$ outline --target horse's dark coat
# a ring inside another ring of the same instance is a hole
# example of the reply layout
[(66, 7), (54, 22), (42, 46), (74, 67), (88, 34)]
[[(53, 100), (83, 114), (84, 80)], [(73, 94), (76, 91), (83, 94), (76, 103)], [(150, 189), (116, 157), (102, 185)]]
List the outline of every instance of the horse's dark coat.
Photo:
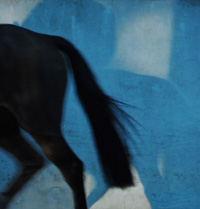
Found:
[(36, 33), (26, 29), (11, 25), (0, 25), (0, 146), (15, 156), (22, 165), (23, 170), (19, 177), (5, 193), (1, 203), (1, 208), (6, 208), (8, 204), (14, 196), (23, 186), (44, 164), (43, 159), (22, 137), (19, 131), (20, 126), (29, 133), (41, 147), (48, 158), (52, 162), (59, 168), (73, 192), (76, 209), (87, 209), (83, 183), (83, 166), (81, 162), (66, 143), (60, 131), (60, 126), (62, 115), (62, 111), (63, 99), (66, 87), (67, 71), (63, 54), (69, 58), (75, 80), (78, 96), (89, 118), (93, 131), (103, 170), (107, 181), (110, 186), (115, 186), (123, 188), (133, 184), (132, 178), (129, 165), (128, 153), (126, 149), (123, 145), (114, 125), (116, 123), (121, 124), (115, 115), (115, 111), (123, 113), (118, 107), (115, 101), (104, 94), (97, 84), (92, 74), (84, 60), (78, 51), (66, 40), (60, 37), (41, 34)]

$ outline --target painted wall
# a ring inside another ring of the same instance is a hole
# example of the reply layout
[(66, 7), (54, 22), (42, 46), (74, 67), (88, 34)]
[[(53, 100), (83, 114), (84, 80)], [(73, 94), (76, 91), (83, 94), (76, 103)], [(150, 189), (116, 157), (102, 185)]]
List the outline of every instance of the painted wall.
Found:
[[(200, 145), (199, 116), (199, 96), (200, 91), (198, 79), (200, 75), (198, 68), (200, 60), (198, 51), (200, 44), (200, 28), (199, 24), (200, 8), (197, 1), (193, 0), (192, 4), (182, 0), (151, 1), (143, 0), (70, 0), (66, 1), (62, 0), (0, 0), (0, 22), (16, 24), (39, 32), (63, 36), (74, 43), (81, 51), (91, 67), (103, 89), (115, 98), (137, 107), (124, 109), (135, 118), (143, 126), (138, 126), (139, 135), (130, 128), (130, 136), (126, 141), (134, 157), (132, 161), (135, 168), (133, 172), (137, 180), (137, 186), (126, 190), (109, 190), (103, 180), (91, 134), (91, 130), (88, 123), (75, 95), (73, 81), (70, 81), (69, 89), (67, 93), (64, 107), (62, 129), (66, 140), (85, 164), (86, 174), (86, 188), (88, 195), (88, 204), (93, 209), (151, 209), (181, 209), (198, 208), (200, 203), (200, 193), (199, 162), (200, 156), (199, 149)], [(55, 209), (74, 208), (71, 199), (70, 190), (64, 182), (61, 176), (54, 166), (48, 164), (46, 168), (38, 174), (22, 193), (18, 195), (11, 205), (10, 209), (27, 209), (46, 208)], [(1, 183), (0, 188), (2, 189), (15, 173), (17, 169), (10, 156), (2, 152), (0, 157), (1, 161), (0, 174)], [(35, 147), (36, 145), (25, 132), (24, 134)]]

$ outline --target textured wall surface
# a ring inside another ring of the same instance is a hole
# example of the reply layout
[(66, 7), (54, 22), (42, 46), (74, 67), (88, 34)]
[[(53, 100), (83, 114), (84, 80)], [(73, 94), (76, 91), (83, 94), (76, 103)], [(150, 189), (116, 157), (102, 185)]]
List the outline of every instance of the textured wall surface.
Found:
[[(133, 172), (137, 180), (136, 186), (123, 191), (118, 189), (109, 189), (104, 182), (92, 138), (91, 130), (85, 115), (76, 98), (73, 81), (70, 80), (63, 111), (63, 118), (62, 129), (66, 140), (75, 152), (84, 163), (86, 172), (86, 181), (85, 185), (88, 197), (88, 204), (93, 209), (198, 209), (200, 204), (200, 171), (199, 167), (200, 151), (199, 108), (200, 102), (199, 69), (200, 59), (199, 55), (200, 41), (200, 8), (197, 1), (175, 0), (158, 1), (144, 0), (50, 0), (0, 0), (0, 22), (16, 24), (38, 32), (63, 36), (72, 42), (81, 51), (91, 67), (103, 89), (112, 97), (137, 107), (124, 109), (143, 126), (138, 126), (139, 134), (130, 128), (130, 137), (125, 140), (134, 156), (132, 162), (134, 167)], [(12, 209), (31, 209), (42, 208), (56, 209), (73, 208), (70, 189), (64, 182), (58, 170), (52, 165), (48, 163), (46, 168), (41, 171), (14, 200), (10, 207)], [(17, 168), (15, 162), (8, 154), (1, 152), (0, 159), (1, 163), (0, 170), (0, 189), (3, 189), (16, 172)], [(23, 132), (26, 138), (38, 149), (34, 142), (27, 134)]]

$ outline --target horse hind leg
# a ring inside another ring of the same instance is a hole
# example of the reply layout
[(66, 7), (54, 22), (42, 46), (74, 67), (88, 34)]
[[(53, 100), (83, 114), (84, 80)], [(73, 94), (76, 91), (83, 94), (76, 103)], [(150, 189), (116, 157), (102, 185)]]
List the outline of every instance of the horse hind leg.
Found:
[(9, 111), (3, 108), (0, 108), (0, 147), (10, 153), (18, 160), (20, 164), (22, 169), (20, 175), (19, 173), (16, 179), (12, 182), (10, 187), (5, 191), (3, 193), (1, 196), (0, 201), (0, 208), (3, 209), (7, 208), (8, 204), (12, 201), (13, 198), (23, 187), (31, 178), (37, 171), (43, 167), (44, 163), (43, 157), (27, 143), (25, 139), (20, 134), (18, 125), (14, 117), (9, 112)]
[(74, 198), (75, 209), (87, 209), (87, 207), (84, 188), (83, 177), (83, 164), (73, 152), (67, 144), (61, 134), (58, 135), (60, 136), (33, 136), (36, 141), (42, 148), (44, 152), (48, 158), (61, 172), (65, 180), (68, 184), (72, 190)]

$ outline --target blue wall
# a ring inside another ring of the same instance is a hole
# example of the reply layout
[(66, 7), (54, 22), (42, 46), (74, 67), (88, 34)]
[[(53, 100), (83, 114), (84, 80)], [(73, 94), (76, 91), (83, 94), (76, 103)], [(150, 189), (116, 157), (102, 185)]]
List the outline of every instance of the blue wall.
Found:
[[(26, 19), (22, 26), (38, 32), (63, 36), (75, 44), (81, 51), (97, 77), (101, 86), (107, 93), (115, 98), (137, 107), (124, 109), (143, 125), (138, 127), (139, 135), (129, 128), (130, 134), (126, 141), (134, 157), (131, 161), (139, 173), (140, 179), (144, 186), (145, 193), (153, 209), (189, 209), (198, 208), (200, 203), (200, 176), (199, 164), (200, 160), (199, 102), (200, 104), (199, 64), (200, 28), (199, 24), (200, 14), (200, 7), (181, 1), (175, 1), (172, 5), (172, 17), (170, 47), (169, 72), (168, 78), (164, 79), (154, 76), (149, 76), (131, 71), (126, 71), (125, 67), (105, 68), (115, 53), (119, 30), (117, 26), (123, 28), (123, 25), (117, 25), (117, 13), (94, 1), (90, 0), (80, 1), (47, 0), (39, 3)], [(107, 188), (103, 180), (91, 134), (88, 122), (76, 97), (72, 80), (70, 84), (66, 97), (62, 128), (66, 139), (77, 155), (83, 160), (86, 170), (96, 178), (97, 186), (88, 198), (88, 202), (90, 206), (101, 197)], [(162, 8), (164, 3), (160, 2), (150, 2), (142, 3), (127, 0), (120, 4), (125, 7), (126, 17), (124, 24), (130, 20), (129, 14), (137, 10), (138, 15), (146, 13), (153, 8)], [(134, 38), (129, 44), (139, 44)]]

